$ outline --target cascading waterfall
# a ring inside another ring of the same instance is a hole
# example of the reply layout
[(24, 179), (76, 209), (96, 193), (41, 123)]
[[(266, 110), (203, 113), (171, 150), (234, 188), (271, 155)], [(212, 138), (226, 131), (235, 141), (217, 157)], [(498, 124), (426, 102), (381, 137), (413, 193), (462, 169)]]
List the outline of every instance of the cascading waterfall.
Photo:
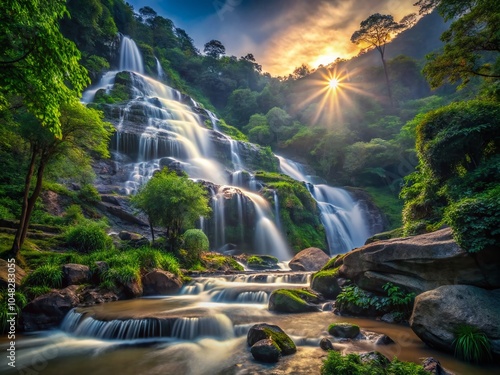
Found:
[(161, 65), (160, 61), (155, 56), (158, 79), (163, 80), (165, 78), (165, 74)]
[[(133, 195), (140, 186), (153, 176), (154, 172), (165, 166), (183, 169), (193, 179), (206, 181), (220, 186), (243, 185), (243, 171), (245, 167), (239, 152), (239, 143), (217, 130), (217, 117), (210, 112), (201, 109), (194, 101), (182, 96), (180, 92), (143, 74), (144, 69), (141, 55), (133, 40), (123, 35), (120, 56), (120, 71), (129, 71), (131, 75), (132, 91), (133, 99), (120, 108), (120, 116), (112, 145), (114, 155), (125, 155), (124, 159), (131, 159), (133, 163), (120, 163), (120, 170), (129, 177), (122, 185), (123, 192)], [(291, 253), (281, 233), (276, 227), (272, 218), (273, 214), (265, 200), (256, 194), (240, 189), (237, 202), (238, 243), (245, 237), (243, 220), (245, 215), (244, 198), (253, 206), (252, 224), (248, 225), (249, 229), (255, 228), (255, 236), (248, 241), (247, 250), (277, 256), (281, 261), (291, 258)], [(224, 209), (227, 202), (218, 196), (219, 192), (213, 191), (214, 218), (210, 220), (215, 228), (217, 247), (224, 246), (226, 241)], [(216, 137), (229, 147), (233, 171), (228, 171), (216, 158), (212, 137)], [(208, 129), (203, 122), (203, 111), (211, 121), (213, 130)], [(249, 173), (248, 185), (251, 190), (257, 188), (257, 183)], [(112, 81), (110, 77), (106, 82), (106, 87), (98, 87), (94, 92), (101, 88), (109, 89)], [(85, 100), (92, 100), (94, 93), (85, 96)]]
[(326, 232), (330, 255), (345, 253), (352, 249), (363, 245), (370, 233), (364, 214), (359, 204), (353, 200), (351, 196), (343, 189), (333, 187), (323, 184), (313, 185), (311, 176), (306, 175), (300, 164), (279, 156), (280, 163), (280, 167), (283, 173), (299, 181), (304, 181), (313, 198), (317, 201), (321, 214), (321, 220)]
[(121, 42), (120, 53), (120, 71), (132, 71), (137, 73), (144, 74), (144, 69), (143, 65), (142, 56), (137, 46), (133, 40), (126, 36), (122, 36)]

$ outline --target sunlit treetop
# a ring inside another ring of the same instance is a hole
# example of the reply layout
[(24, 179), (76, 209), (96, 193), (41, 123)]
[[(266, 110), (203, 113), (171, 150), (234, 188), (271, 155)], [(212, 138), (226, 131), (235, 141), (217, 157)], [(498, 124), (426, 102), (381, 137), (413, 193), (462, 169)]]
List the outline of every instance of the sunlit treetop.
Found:
[(57, 136), (61, 136), (60, 113), (60, 105), (79, 98), (84, 88), (90, 83), (87, 72), (79, 63), (80, 53), (74, 43), (64, 38), (59, 29), (59, 21), (67, 12), (64, 0), (1, 0), (0, 5), (0, 22), (2, 29), (0, 36), (0, 102), (5, 103), (0, 109), (7, 109), (8, 98), (14, 96), (20, 96), (27, 109), (34, 115)]

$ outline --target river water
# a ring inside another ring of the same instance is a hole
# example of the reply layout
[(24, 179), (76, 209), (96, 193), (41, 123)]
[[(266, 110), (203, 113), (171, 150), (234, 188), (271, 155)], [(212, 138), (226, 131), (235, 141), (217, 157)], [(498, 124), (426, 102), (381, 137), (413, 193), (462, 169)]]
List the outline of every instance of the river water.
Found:
[[(389, 324), (371, 319), (350, 318), (338, 316), (329, 311), (298, 314), (281, 314), (268, 311), (267, 304), (270, 293), (278, 288), (301, 288), (309, 285), (311, 274), (277, 271), (257, 274), (253, 273), (201, 278), (195, 278), (176, 295), (155, 297), (113, 302), (70, 311), (59, 329), (33, 333), (17, 340), (17, 370), (9, 369), (2, 360), (1, 374), (15, 374), (21, 368), (24, 374), (70, 375), (107, 374), (209, 375), (216, 374), (318, 374), (327, 353), (318, 347), (322, 337), (329, 337), (343, 353), (377, 350), (391, 358), (395, 356), (401, 360), (419, 362), (422, 358), (432, 356), (440, 360), (443, 365), (458, 375), (478, 374), (483, 375), (499, 373), (500, 367), (484, 368), (463, 363), (446, 354), (427, 348), (409, 327)], [(297, 343), (298, 353), (282, 358), (278, 364), (264, 364), (254, 361), (246, 342), (248, 328), (257, 323), (267, 323), (279, 325)], [(359, 324), (363, 334), (360, 339), (340, 342), (327, 334), (327, 327), (334, 322), (347, 322)], [(389, 335), (396, 343), (388, 346), (376, 346), (373, 340), (381, 333)]]

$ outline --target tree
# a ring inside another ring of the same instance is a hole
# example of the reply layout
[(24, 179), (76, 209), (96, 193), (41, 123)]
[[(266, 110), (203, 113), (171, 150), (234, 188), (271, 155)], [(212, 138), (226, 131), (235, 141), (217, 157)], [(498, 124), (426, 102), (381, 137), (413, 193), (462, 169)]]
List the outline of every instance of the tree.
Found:
[(209, 56), (210, 56), (216, 59), (220, 58), (221, 56), (225, 55), (225, 48), (223, 44), (220, 41), (216, 40), (211, 40), (204, 45), (204, 51), (208, 57)]
[(311, 70), (309, 66), (303, 63), (301, 66), (295, 68), (293, 72), (293, 78), (295, 79), (299, 79), (305, 77), (311, 73)]
[(30, 114), (26, 112), (21, 113), (17, 118), (19, 125), (19, 131), (21, 135), (30, 145), (30, 160), (28, 170), (26, 174), (21, 213), (19, 223), (12, 248), (13, 255), (17, 257), (25, 239), (32, 212), (41, 191), (45, 171), (48, 165), (59, 157), (64, 157), (76, 150), (80, 159), (86, 159), (90, 163), (88, 155), (92, 153), (105, 157), (109, 157), (108, 145), (113, 129), (112, 125), (102, 120), (103, 114), (99, 111), (88, 108), (77, 101), (61, 106), (61, 114), (59, 121), (61, 125), (60, 132), (60, 137), (55, 137), (47, 127), (43, 127), (40, 121)]
[(460, 88), (467, 84), (472, 77), (478, 76), (497, 81), (500, 77), (500, 2), (493, 0), (468, 0), (464, 1), (448, 0), (420, 0), (416, 5), (420, 6), (421, 12), (426, 12), (436, 7), (439, 13), (448, 21), (453, 20), (449, 29), (442, 34), (441, 39), (445, 44), (443, 51), (439, 53), (434, 53), (428, 56), (428, 60), (423, 73), (427, 76), (432, 88), (436, 88), (448, 82), (453, 83), (461, 81)]
[(166, 169), (158, 172), (139, 191), (132, 199), (133, 205), (145, 213), (148, 217), (152, 238), (154, 243), (154, 226), (161, 226), (165, 228), (171, 251), (176, 250), (182, 229), (188, 229), (194, 226), (195, 221), (201, 216), (206, 216), (211, 212), (205, 190), (198, 184), (190, 180), (185, 173), (179, 175), (174, 171)]
[(402, 30), (401, 24), (395, 22), (391, 15), (383, 15), (376, 13), (367, 18), (367, 19), (361, 22), (360, 29), (354, 32), (351, 37), (351, 42), (357, 45), (364, 45), (369, 49), (376, 49), (380, 54), (383, 65), (389, 98), (392, 105), (392, 94), (385, 58), (385, 46), (393, 37), (395, 35)]
[(6, 103), (8, 97), (18, 95), (23, 98), (23, 105), (45, 126), (57, 136), (61, 136), (60, 109), (61, 103), (67, 103), (75, 98), (79, 98), (83, 90), (90, 82), (85, 68), (79, 64), (80, 54), (74, 43), (64, 38), (59, 29), (59, 20), (68, 13), (65, 6), (66, 1), (60, 0), (5, 0), (0, 3), (0, 21), (2, 28), (0, 35), (0, 102)]

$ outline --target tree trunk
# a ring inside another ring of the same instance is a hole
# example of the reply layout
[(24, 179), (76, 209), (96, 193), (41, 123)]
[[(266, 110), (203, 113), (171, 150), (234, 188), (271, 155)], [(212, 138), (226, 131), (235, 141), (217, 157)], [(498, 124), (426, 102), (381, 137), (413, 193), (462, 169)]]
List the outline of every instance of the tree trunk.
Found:
[(387, 87), (388, 95), (390, 101), (391, 107), (394, 107), (394, 105), (392, 97), (392, 92), (388, 75), (387, 66), (384, 58), (382, 54), (382, 59), (384, 70)]
[(21, 214), (18, 228), (15, 235), (14, 242), (12, 246), (11, 251), (14, 257), (18, 256), (24, 241), (22, 234), (25, 230), (24, 228), (27, 227), (28, 219), (27, 221), (27, 216), (29, 201), (29, 193), (32, 179), (34, 171), (35, 163), (37, 157), (38, 151), (37, 147), (33, 146), (31, 150), (32, 154), (27, 174), (26, 173), (25, 183), (22, 206)]
[(148, 219), (149, 224), (152, 237), (152, 244), (154, 244), (155, 240), (154, 231), (153, 222), (152, 224), (151, 220)]

